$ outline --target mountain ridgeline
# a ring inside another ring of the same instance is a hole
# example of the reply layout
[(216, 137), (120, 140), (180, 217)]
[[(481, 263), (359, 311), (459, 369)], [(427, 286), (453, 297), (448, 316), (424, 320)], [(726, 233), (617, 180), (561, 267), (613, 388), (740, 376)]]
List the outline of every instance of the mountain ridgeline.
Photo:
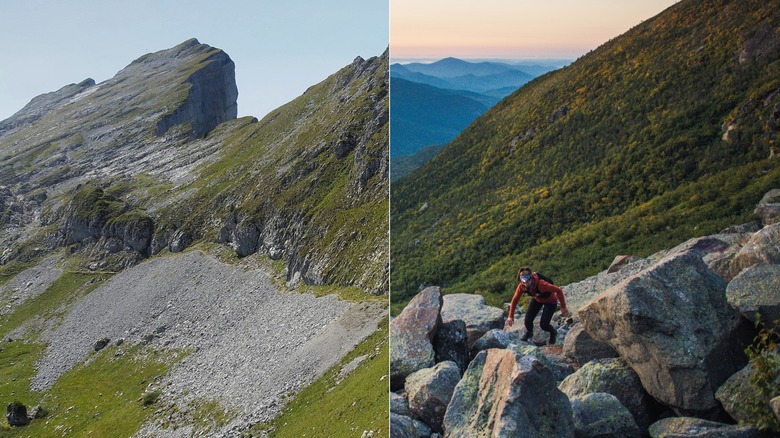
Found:
[(556, 283), (566, 284), (603, 270), (617, 254), (648, 255), (670, 244), (717, 231), (732, 224), (750, 220), (754, 205), (766, 191), (780, 184), (777, 138), (780, 124), (780, 6), (776, 2), (709, 0), (683, 0), (565, 67), (532, 80), (475, 121), (430, 162), (392, 186), (391, 220), (393, 273), (391, 289), (394, 313), (424, 285), (442, 285), (450, 292), (476, 292), (499, 304), (511, 296), (517, 266), (528, 265), (555, 277)]
[(229, 244), (240, 257), (259, 252), (285, 262), (288, 280), (358, 287), (375, 295), (388, 292), (387, 263), (388, 127), (388, 54), (366, 60), (360, 58), (260, 120), (250, 117), (237, 119), (237, 91), (233, 62), (226, 53), (192, 39), (175, 47), (141, 56), (112, 78), (99, 84), (90, 79), (38, 97), (0, 125), (0, 240), (4, 249), (0, 261), (4, 274), (12, 274), (60, 248), (67, 248), (70, 260), (92, 270), (120, 270), (164, 251), (179, 252), (194, 245)]

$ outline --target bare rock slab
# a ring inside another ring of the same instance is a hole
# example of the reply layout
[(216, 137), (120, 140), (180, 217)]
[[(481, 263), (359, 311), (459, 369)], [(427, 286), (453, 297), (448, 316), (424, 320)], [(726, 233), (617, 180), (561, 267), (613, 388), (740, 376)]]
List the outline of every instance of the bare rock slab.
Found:
[(698, 252), (690, 251), (665, 257), (648, 269), (633, 276), (604, 292), (579, 312), (580, 321), (594, 339), (610, 344), (639, 376), (645, 389), (656, 399), (678, 411), (705, 413), (718, 408), (714, 393), (723, 381), (747, 363), (736, 335), (741, 317), (726, 301), (726, 283), (704, 264)]
[(508, 350), (492, 349), (480, 352), (472, 362), (455, 390), (444, 419), (445, 436), (452, 438), (485, 436), (498, 437), (574, 437), (573, 415), (568, 397), (557, 389), (553, 373), (536, 358)]

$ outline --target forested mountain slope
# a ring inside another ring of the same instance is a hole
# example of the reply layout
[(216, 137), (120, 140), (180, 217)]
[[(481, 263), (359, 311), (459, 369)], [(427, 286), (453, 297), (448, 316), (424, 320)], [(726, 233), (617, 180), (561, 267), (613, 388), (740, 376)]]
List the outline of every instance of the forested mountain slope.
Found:
[(646, 255), (692, 236), (716, 232), (719, 228), (750, 219), (753, 207), (767, 190), (780, 184), (780, 161), (776, 158), (780, 109), (780, 6), (777, 2), (709, 0), (684, 0), (593, 51), (567, 67), (535, 79), (480, 117), (428, 164), (391, 186), (392, 298), (396, 310), (424, 284), (444, 285), (446, 290), (484, 293), (496, 301), (508, 299), (517, 267), (528, 264), (565, 284), (602, 270), (616, 254)]

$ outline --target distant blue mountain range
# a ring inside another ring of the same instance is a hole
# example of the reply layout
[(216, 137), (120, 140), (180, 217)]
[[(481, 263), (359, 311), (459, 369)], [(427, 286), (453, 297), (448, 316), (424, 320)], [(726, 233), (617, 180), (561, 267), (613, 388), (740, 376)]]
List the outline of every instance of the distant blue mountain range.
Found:
[(495, 104), (537, 76), (557, 68), (566, 62), (543, 64), (514, 64), (490, 61), (470, 62), (455, 58), (446, 58), (432, 63), (392, 64), (390, 69), (391, 83), (391, 157), (410, 156), (426, 146), (446, 144), (456, 137), (464, 128)]

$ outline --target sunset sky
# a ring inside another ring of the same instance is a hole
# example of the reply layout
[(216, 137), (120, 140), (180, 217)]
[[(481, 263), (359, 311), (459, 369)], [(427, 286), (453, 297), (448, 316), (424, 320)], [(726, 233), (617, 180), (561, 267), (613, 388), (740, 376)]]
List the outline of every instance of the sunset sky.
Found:
[(502, 58), (517, 59), (540, 58), (576, 58), (649, 18), (653, 17), (678, 1), (670, 0), (485, 0), (478, 2), (471, 0), (391, 0), (390, 15), (391, 55), (394, 61), (426, 59), (438, 59), (450, 56), (468, 59), (479, 58)]

